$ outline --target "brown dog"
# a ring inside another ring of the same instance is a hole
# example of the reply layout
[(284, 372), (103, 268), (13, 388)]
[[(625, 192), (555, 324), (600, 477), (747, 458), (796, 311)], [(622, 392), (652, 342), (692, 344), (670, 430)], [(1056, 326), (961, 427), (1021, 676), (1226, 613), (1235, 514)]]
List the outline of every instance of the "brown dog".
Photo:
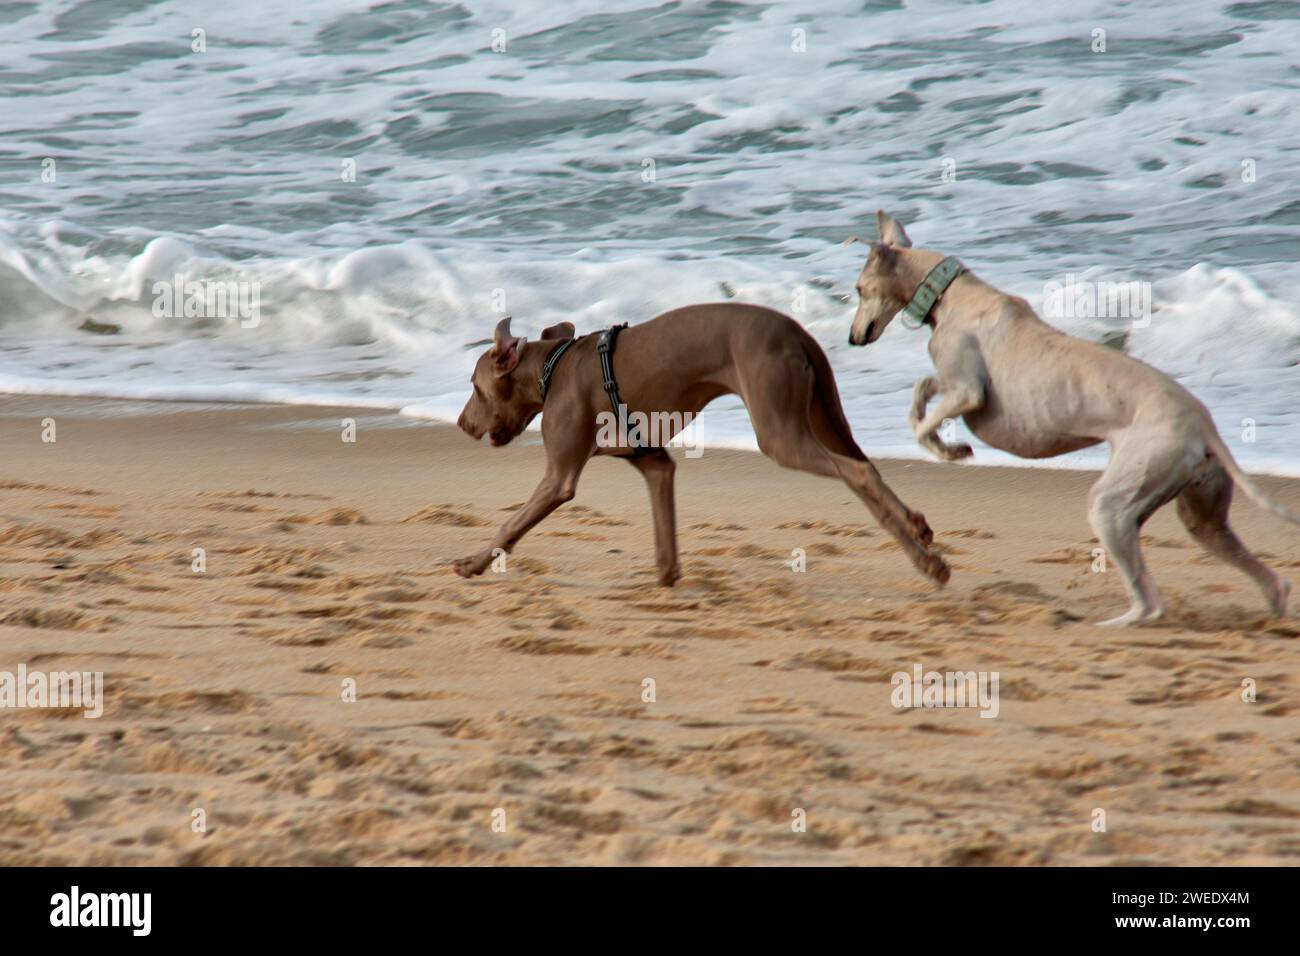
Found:
[[(907, 508), (889, 488), (853, 438), (841, 406), (831, 367), (821, 347), (796, 321), (776, 311), (752, 305), (721, 303), (679, 308), (621, 333), (613, 359), (614, 376), (628, 415), (687, 422), (713, 399), (733, 392), (745, 401), (761, 450), (780, 465), (844, 480), (922, 573), (940, 583), (948, 581), (950, 568), (929, 546), (934, 538), (923, 516)], [(458, 420), (459, 427), (476, 440), (486, 434), (495, 447), (511, 442), (545, 408), (542, 431), (547, 454), (547, 471), (531, 498), (503, 525), (489, 548), (454, 563), (455, 571), (466, 578), (485, 572), (497, 552), (509, 552), (525, 533), (573, 496), (587, 461), (597, 453), (627, 457), (647, 481), (653, 510), (659, 583), (670, 587), (679, 577), (673, 482), (675, 461), (662, 446), (673, 434), (655, 435), (656, 445), (639, 454), (627, 444), (602, 443), (598, 416), (612, 414), (594, 334), (577, 339), (556, 362), (544, 402), (540, 379), (547, 362), (575, 333), (567, 321), (546, 329), (536, 344), (511, 335), (508, 317), (496, 326), (493, 345), (478, 361), (471, 379), (474, 391)]]

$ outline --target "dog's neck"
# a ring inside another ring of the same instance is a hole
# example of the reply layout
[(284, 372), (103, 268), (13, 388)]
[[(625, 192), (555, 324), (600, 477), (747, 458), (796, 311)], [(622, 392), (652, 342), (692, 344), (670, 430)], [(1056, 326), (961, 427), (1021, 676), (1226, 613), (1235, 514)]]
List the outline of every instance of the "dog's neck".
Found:
[[(903, 295), (904, 306), (910, 302), (929, 273), (946, 258), (944, 254), (928, 249), (907, 248), (899, 251), (896, 269), (897, 287)], [(950, 287), (939, 297), (926, 319), (925, 324), (936, 330), (942, 318), (952, 315), (948, 304)], [(954, 282), (960, 281), (960, 275)]]
[(518, 364), (511, 374), (515, 380), (515, 389), (531, 409), (541, 412), (544, 403), (540, 385), (540, 378), (545, 364), (551, 355), (565, 340), (549, 338), (527, 343), (523, 346), (523, 353)]

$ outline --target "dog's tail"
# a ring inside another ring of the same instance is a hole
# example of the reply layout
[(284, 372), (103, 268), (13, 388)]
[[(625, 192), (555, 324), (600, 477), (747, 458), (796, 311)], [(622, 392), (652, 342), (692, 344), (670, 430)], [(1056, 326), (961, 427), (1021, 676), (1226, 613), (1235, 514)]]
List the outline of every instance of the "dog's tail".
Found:
[(1210, 453), (1218, 460), (1231, 476), (1235, 484), (1257, 505), (1293, 523), (1300, 524), (1300, 513), (1290, 509), (1268, 498), (1236, 461), (1222, 439), (1207, 413), (1204, 439)]

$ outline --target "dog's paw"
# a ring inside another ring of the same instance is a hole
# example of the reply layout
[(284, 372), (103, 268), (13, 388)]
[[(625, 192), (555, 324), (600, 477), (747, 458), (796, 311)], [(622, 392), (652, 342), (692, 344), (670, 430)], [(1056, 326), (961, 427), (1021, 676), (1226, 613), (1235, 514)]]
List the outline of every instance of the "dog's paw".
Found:
[(934, 534), (923, 514), (915, 511), (909, 511), (909, 518), (918, 539), (922, 544), (928, 547), (933, 543), (934, 538)]
[(951, 578), (951, 568), (942, 558), (932, 552), (928, 552), (921, 560), (919, 567), (924, 574), (941, 586), (946, 584)]
[(973, 456), (973, 449), (969, 444), (963, 443), (957, 444), (943, 444), (941, 454), (944, 459), (950, 461), (959, 461)]
[(1103, 621), (1097, 622), (1097, 626), (1118, 628), (1157, 622), (1163, 617), (1163, 607), (1147, 608), (1139, 606), (1131, 609), (1122, 615)]
[(670, 569), (659, 573), (657, 581), (658, 585), (662, 587), (673, 587), (680, 578), (680, 570), (676, 566)]
[(491, 562), (491, 554), (486, 557), (479, 555), (469, 556), (452, 562), (452, 567), (459, 576), (466, 578), (482, 575)]

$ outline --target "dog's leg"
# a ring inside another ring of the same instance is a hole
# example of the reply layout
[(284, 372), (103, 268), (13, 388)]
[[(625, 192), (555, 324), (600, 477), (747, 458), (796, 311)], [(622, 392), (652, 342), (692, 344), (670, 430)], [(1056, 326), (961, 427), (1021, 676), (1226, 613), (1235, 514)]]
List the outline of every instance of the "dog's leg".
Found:
[[(949, 566), (930, 546), (933, 541), (933, 533), (922, 514), (908, 508), (886, 483), (872, 462), (866, 459), (856, 460), (821, 449), (822, 453), (829, 456), (834, 475), (846, 483), (868, 508), (881, 526), (897, 540), (915, 566), (928, 577), (941, 584), (946, 583), (952, 574)], [(809, 461), (815, 461), (816, 449), (810, 449)], [(815, 473), (820, 473), (814, 468), (807, 468)]]
[[(981, 408), (985, 402), (988, 374), (977, 339), (967, 334), (954, 341), (947, 342), (933, 355), (938, 376), (920, 380), (915, 387), (909, 420), (919, 444), (943, 460), (954, 461), (970, 457), (973, 453), (969, 444), (948, 444), (937, 434), (946, 420), (957, 418)], [(938, 393), (943, 393), (943, 399), (933, 411), (927, 413), (926, 405)]]
[[(844, 413), (832, 371), (824, 356), (820, 352), (807, 356), (812, 364), (815, 384), (810, 407), (810, 419), (815, 439), (830, 452), (860, 462), (869, 463), (869, 459), (857, 443)], [(900, 520), (911, 524), (920, 543), (928, 548), (933, 543), (934, 535), (923, 514), (907, 507), (871, 466), (867, 477), (871, 485), (871, 493)]]
[[(914, 388), (913, 403), (909, 415), (909, 421), (920, 445), (944, 460), (955, 461), (970, 457), (973, 453), (971, 446), (965, 443), (949, 444), (939, 437), (938, 432), (946, 420), (956, 418), (979, 409), (984, 403), (983, 386), (958, 383), (941, 385), (933, 376), (919, 381)], [(926, 405), (942, 387), (944, 398), (933, 411), (926, 414)]]
[(942, 390), (938, 379), (931, 375), (918, 381), (914, 386), (913, 397), (908, 417), (909, 424), (922, 447), (939, 458), (946, 458), (945, 443), (934, 433), (923, 437), (919, 427), (926, 416), (928, 404)]
[(1188, 531), (1208, 553), (1237, 568), (1252, 578), (1264, 593), (1272, 613), (1278, 617), (1285, 617), (1290, 585), (1249, 552), (1231, 528), (1228, 521), (1233, 489), (1232, 479), (1221, 466), (1213, 462), (1207, 462), (1177, 499), (1177, 512)]
[(671, 455), (662, 448), (630, 459), (630, 463), (639, 470), (646, 481), (650, 495), (655, 534), (655, 551), (660, 585), (671, 587), (680, 577), (676, 531), (674, 484), (675, 462)]
[(1095, 496), (1090, 504), (1089, 521), (1109, 558), (1120, 572), (1131, 603), (1130, 610), (1119, 616), (1100, 622), (1104, 626), (1123, 626), (1157, 618), (1164, 612), (1157, 596), (1154, 601), (1148, 592), (1149, 576), (1143, 562), (1139, 545), (1139, 531), (1132, 513), (1117, 501), (1104, 496)]
[(1199, 452), (1182, 437), (1147, 429), (1115, 442), (1107, 468), (1090, 493), (1089, 521), (1108, 556), (1120, 572), (1131, 602), (1130, 610), (1115, 618), (1102, 622), (1102, 626), (1120, 626), (1157, 620), (1163, 615), (1163, 604), (1140, 551), (1140, 530), (1150, 515), (1181, 492), (1188, 483)]
[(783, 358), (754, 370), (754, 380), (765, 384), (753, 394), (743, 394), (761, 451), (780, 465), (843, 480), (865, 504), (882, 527), (898, 541), (909, 558), (922, 573), (941, 584), (949, 579), (950, 569), (939, 556), (928, 548), (921, 529), (928, 530), (923, 518), (908, 509), (886, 484), (872, 463), (863, 456), (861, 460), (834, 452), (819, 440), (812, 428), (811, 420), (814, 385), (814, 370), (802, 359)]
[(909, 425), (915, 433), (918, 426), (925, 417), (928, 404), (940, 391), (938, 379), (932, 376), (928, 376), (915, 383), (908, 419)]
[(462, 577), (472, 577), (483, 573), (490, 565), (498, 553), (508, 553), (527, 532), (561, 505), (575, 497), (577, 482), (586, 459), (579, 466), (562, 469), (557, 467), (554, 461), (549, 463), (547, 472), (528, 501), (514, 513), (498, 532), (488, 549), (453, 562), (454, 571)]

